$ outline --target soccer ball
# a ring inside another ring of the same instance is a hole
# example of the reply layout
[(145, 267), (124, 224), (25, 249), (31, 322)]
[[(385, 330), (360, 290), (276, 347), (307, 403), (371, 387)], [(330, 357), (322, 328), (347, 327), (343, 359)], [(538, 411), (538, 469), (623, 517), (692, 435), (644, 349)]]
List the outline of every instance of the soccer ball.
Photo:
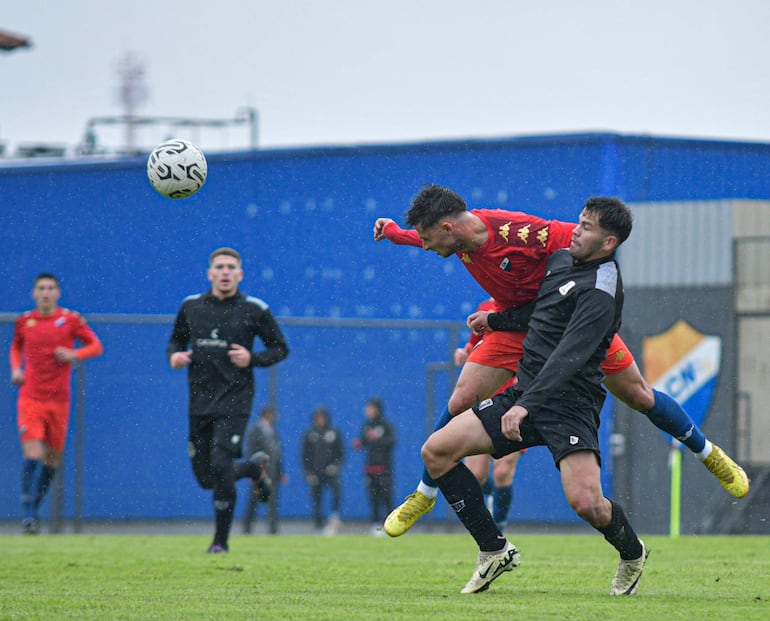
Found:
[(172, 139), (158, 146), (150, 153), (147, 163), (147, 173), (150, 183), (157, 192), (164, 196), (174, 199), (186, 198), (196, 193), (203, 185), (207, 176), (207, 163), (202, 151), (190, 142), (179, 139)]

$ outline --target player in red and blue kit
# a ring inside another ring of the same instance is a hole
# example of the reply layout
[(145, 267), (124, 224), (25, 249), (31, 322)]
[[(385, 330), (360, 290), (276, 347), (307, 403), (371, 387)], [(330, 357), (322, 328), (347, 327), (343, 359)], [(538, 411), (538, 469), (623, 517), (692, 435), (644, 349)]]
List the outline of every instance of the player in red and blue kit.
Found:
[[(42, 273), (34, 280), (32, 295), (37, 307), (22, 314), (16, 321), (9, 354), (12, 384), (19, 386), (17, 421), (23, 456), (22, 485), (23, 533), (34, 534), (39, 532), (38, 511), (62, 458), (68, 426), (71, 396), (71, 373), (73, 363), (101, 355), (103, 348), (99, 339), (79, 313), (57, 306), (61, 291), (59, 281), (52, 273)], [(75, 340), (81, 341), (82, 346), (75, 349)]]
[[(396, 244), (421, 247), (445, 258), (456, 256), (478, 283), (496, 302), (498, 312), (481, 311), (468, 317), (469, 327), (484, 334), (483, 342), (470, 353), (445, 410), (436, 422), (434, 429), (440, 429), (454, 416), (494, 394), (501, 385), (515, 374), (521, 356), (528, 315), (544, 276), (548, 257), (558, 250), (569, 246), (575, 224), (543, 219), (526, 213), (503, 210), (478, 209), (468, 210), (465, 201), (450, 189), (435, 185), (426, 185), (414, 198), (406, 217), (407, 224), (415, 229), (403, 229), (390, 218), (377, 218), (374, 227), (374, 241), (387, 239)], [(685, 444), (733, 496), (741, 498), (748, 493), (749, 483), (744, 471), (717, 446), (710, 442), (676, 401), (666, 394), (652, 388), (642, 377), (632, 355), (619, 336), (615, 334), (602, 365), (607, 390), (630, 408), (646, 415), (657, 427)], [(425, 469), (417, 490), (388, 516), (383, 527), (390, 536), (400, 536), (434, 506), (437, 493), (436, 484)]]

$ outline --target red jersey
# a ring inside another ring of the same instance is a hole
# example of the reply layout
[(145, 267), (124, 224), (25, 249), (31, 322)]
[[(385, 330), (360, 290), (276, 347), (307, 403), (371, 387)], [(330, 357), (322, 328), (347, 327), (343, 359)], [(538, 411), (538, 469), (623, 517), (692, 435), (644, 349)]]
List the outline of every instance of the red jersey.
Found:
[(27, 311), (18, 318), (15, 325), (10, 351), (10, 362), (12, 370), (24, 368), (25, 380), (20, 388), (19, 397), (42, 401), (68, 401), (70, 397), (71, 371), (72, 365), (58, 361), (54, 354), (57, 347), (74, 348), (76, 338), (84, 344), (75, 351), (77, 359), (82, 360), (100, 355), (103, 350), (101, 342), (79, 313), (58, 306), (51, 315), (42, 315), (36, 310)]
[[(484, 222), (488, 231), (488, 239), (477, 251), (463, 251), (456, 253), (465, 267), (482, 288), (494, 299), (498, 311), (519, 307), (536, 299), (540, 285), (544, 277), (547, 258), (554, 252), (570, 245), (572, 233), (576, 225), (555, 220), (546, 220), (525, 213), (501, 210), (478, 209), (469, 211)], [(414, 229), (404, 230), (391, 222), (383, 231), (388, 239), (396, 244), (422, 247), (422, 242)]]

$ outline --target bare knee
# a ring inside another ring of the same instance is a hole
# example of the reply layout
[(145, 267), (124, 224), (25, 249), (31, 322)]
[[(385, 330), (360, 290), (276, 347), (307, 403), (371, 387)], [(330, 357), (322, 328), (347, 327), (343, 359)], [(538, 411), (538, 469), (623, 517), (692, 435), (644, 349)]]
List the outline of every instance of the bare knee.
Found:
[(645, 412), (650, 410), (654, 407), (655, 401), (652, 389), (645, 381), (641, 383), (635, 384), (628, 387), (627, 392), (627, 397), (623, 400), (630, 408), (641, 412)]
[(640, 376), (637, 377), (620, 374), (617, 376), (607, 376), (605, 382), (608, 388), (613, 395), (629, 407), (637, 411), (644, 412), (651, 410), (654, 406), (655, 400), (652, 387)]
[(444, 460), (436, 445), (437, 444), (433, 439), (434, 435), (431, 435), (422, 446), (421, 451), (421, 456), (424, 464), (430, 475), (435, 478), (434, 474), (441, 471)]
[(436, 432), (429, 437), (423, 445), (421, 451), (423, 462), (431, 477), (435, 479), (441, 476), (450, 470), (459, 462), (459, 458), (456, 458), (450, 448), (442, 439), (443, 434)]
[(515, 473), (516, 465), (516, 461), (509, 461), (505, 462), (501, 460), (495, 462), (493, 470), (493, 476), (495, 487), (505, 487), (512, 484)]
[(611, 505), (605, 497), (598, 497), (593, 494), (586, 491), (586, 492), (577, 494), (569, 498), (568, 501), (573, 510), (585, 521), (592, 526), (596, 528), (602, 527), (609, 523), (611, 516)]
[(477, 399), (473, 396), (472, 396), (460, 386), (458, 385), (452, 394), (448, 402), (448, 408), (451, 415), (454, 416), (472, 407), (476, 403)]
[(31, 440), (22, 443), (22, 452), (24, 459), (42, 461), (47, 457), (48, 453), (47, 447), (42, 441), (36, 440)]

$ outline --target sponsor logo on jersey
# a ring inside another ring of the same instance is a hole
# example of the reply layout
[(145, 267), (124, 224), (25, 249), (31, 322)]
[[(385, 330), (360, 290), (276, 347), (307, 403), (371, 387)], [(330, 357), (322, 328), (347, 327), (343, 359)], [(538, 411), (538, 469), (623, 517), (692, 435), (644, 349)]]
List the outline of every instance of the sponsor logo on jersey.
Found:
[(511, 222), (509, 222), (500, 226), (498, 231), (500, 236), (507, 242), (509, 241), (509, 236), (510, 232)]
[(528, 224), (520, 228), (517, 232), (517, 237), (526, 245), (528, 241), (530, 230), (531, 225)]
[(548, 240), (549, 234), (549, 227), (544, 227), (537, 232), (536, 238), (539, 243), (544, 247), (546, 246)]
[(222, 348), (227, 348), (228, 344), (226, 340), (220, 339), (218, 334), (219, 328), (214, 328), (211, 332), (209, 338), (200, 338), (195, 340), (197, 347)]
[(66, 318), (64, 317), (60, 317), (55, 320), (54, 325), (56, 328), (63, 326), (66, 322)]
[(559, 288), (559, 292), (562, 296), (566, 296), (572, 288), (574, 288), (576, 285), (575, 281), (569, 281), (563, 285)]
[(671, 396), (686, 410), (696, 425), (700, 426), (709, 411), (715, 391), (720, 369), (721, 351), (721, 337), (701, 334), (681, 318), (669, 330), (654, 336), (644, 338), (642, 342), (643, 359), (646, 379), (654, 388)]
[(499, 266), (503, 271), (507, 271), (507, 272), (511, 271), (511, 263), (508, 257), (505, 257)]
[(492, 399), (488, 398), (481, 402), (478, 407), (479, 410), (482, 410), (492, 405), (493, 403)]
[(579, 439), (577, 436), (571, 435), (570, 434), (569, 441), (570, 445), (577, 445), (579, 441)]
[(196, 339), (195, 343), (197, 347), (204, 347), (215, 348), (227, 348), (228, 346), (227, 342), (223, 340), (203, 339)]

